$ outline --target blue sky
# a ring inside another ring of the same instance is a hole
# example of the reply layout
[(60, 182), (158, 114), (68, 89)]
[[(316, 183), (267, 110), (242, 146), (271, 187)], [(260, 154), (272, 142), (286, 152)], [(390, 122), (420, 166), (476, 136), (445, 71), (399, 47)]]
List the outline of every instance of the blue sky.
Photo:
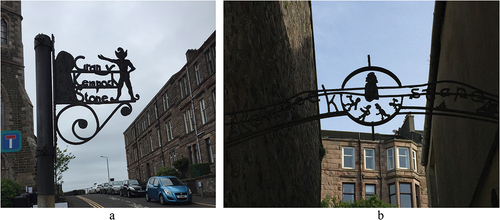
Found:
[[(313, 1), (312, 6), (313, 22), (318, 86), (320, 90), (322, 84), (328, 89), (334, 89), (341, 88), (342, 83), (347, 75), (357, 69), (368, 65), (367, 54), (371, 56), (371, 65), (385, 68), (393, 72), (399, 79), (403, 85), (412, 85), (426, 83), (428, 79), (431, 37), (434, 6), (434, 1), (406, 1), (402, 2), (388, 1), (363, 1), (359, 2), (349, 1), (345, 2), (335, 1), (331, 2)], [(335, 130), (371, 133), (371, 127), (360, 125), (345, 116), (321, 120), (321, 126), (323, 130)], [(399, 115), (387, 123), (374, 128), (376, 133), (390, 134), (401, 126), (405, 117), (404, 115)], [(415, 115), (415, 129), (423, 130), (424, 115)], [(405, 98), (405, 103), (420, 106), (425, 106), (425, 98), (409, 101)], [(324, 98), (320, 103), (320, 112), (327, 112)], [(362, 86), (366, 82), (362, 81)]]

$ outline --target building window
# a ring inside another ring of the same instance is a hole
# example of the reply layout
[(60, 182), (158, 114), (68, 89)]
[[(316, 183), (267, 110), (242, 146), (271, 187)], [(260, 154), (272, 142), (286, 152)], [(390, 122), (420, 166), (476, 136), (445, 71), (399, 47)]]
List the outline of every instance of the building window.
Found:
[(412, 150), (412, 154), (413, 168), (414, 171), (417, 172), (417, 155), (415, 150)]
[(189, 132), (189, 124), (188, 126), (189, 122), (189, 118), (188, 113), (186, 110), (183, 114), (185, 126), (185, 131), (187, 135)]
[(153, 159), (153, 165), (154, 171), (153, 175), (156, 175), (157, 171), (156, 167), (156, 163)]
[(199, 63), (196, 63), (194, 66), (196, 81), (196, 82), (198, 86), (201, 82), (199, 67)]
[(216, 96), (215, 89), (213, 89), (212, 92), (212, 96), (214, 104), (214, 108), (215, 106), (216, 100)]
[(185, 96), (189, 95), (189, 90), (187, 89), (189, 89), (188, 85), (187, 74), (185, 74), (182, 79), (184, 84)]
[(176, 158), (176, 154), (175, 150), (173, 151), (171, 151), (170, 154), (170, 166), (173, 167), (173, 161), (174, 163), (177, 159)]
[(416, 206), (419, 208), (420, 208), (420, 191), (419, 187), (420, 189), (419, 185), (415, 185), (416, 202)]
[(154, 151), (154, 147), (152, 137), (152, 135), (149, 136), (150, 142), (151, 151)]
[(158, 143), (159, 145), (157, 146), (161, 147), (162, 143), (161, 145), (161, 140), (160, 129), (157, 130)]
[(363, 149), (365, 150), (365, 169), (370, 170), (374, 170), (375, 168), (375, 149), (367, 148)]
[(200, 108), (201, 114), (202, 124), (205, 124), (207, 122), (207, 118), (205, 104), (204, 99), (201, 99), (200, 102)]
[(197, 144), (194, 144), (193, 147), (195, 155), (196, 163), (202, 163), (201, 156), (199, 151), (199, 147), (198, 149)]
[(398, 149), (398, 168), (409, 169), (409, 155), (408, 148), (400, 147), (396, 148)]
[(387, 148), (387, 169), (390, 170), (394, 169), (394, 153), (393, 148), (389, 148), (388, 150)]
[(342, 168), (350, 169), (354, 169), (355, 164), (355, 160), (354, 155), (355, 151), (354, 147), (345, 147), (341, 148), (343, 149), (342, 153), (343, 163)]
[(215, 71), (213, 61), (212, 53), (210, 49), (205, 53), (206, 57), (207, 65), (209, 74), (213, 74)]
[(193, 150), (192, 150), (191, 146), (188, 146), (188, 150), (190, 158), (190, 163), (193, 164), (194, 164)]
[(367, 199), (372, 196), (376, 194), (375, 188), (376, 190), (376, 185), (369, 184), (365, 184), (365, 198)]
[(391, 184), (390, 186), (389, 184), (389, 194), (390, 204), (393, 206), (397, 206), (397, 198), (395, 184)]
[(7, 24), (5, 20), (5, 19), (2, 18), (1, 21), (1, 44), (7, 44)]
[(189, 115), (189, 125), (190, 131), (193, 131), (194, 130), (193, 121), (193, 112), (190, 108), (188, 111)]
[(188, 95), (188, 89), (187, 74), (183, 75), (185, 76), (182, 76), (179, 82), (181, 98), (183, 98)]
[(209, 160), (209, 163), (214, 163), (214, 160), (213, 156), (212, 147), (210, 142), (210, 138), (206, 138), (205, 141), (207, 149), (208, 156)]
[(167, 91), (162, 98), (163, 100), (163, 108), (165, 112), (169, 107), (169, 103)]
[(167, 140), (169, 141), (173, 140), (173, 132), (172, 123), (170, 119), (166, 124)]
[(403, 208), (408, 207), (406, 208), (411, 208), (412, 206), (412, 199), (411, 188), (411, 184), (409, 183), (400, 183), (400, 204), (401, 204), (400, 207)]
[(353, 202), (355, 199), (355, 184), (353, 183), (343, 183), (342, 186), (342, 193), (343, 191), (342, 197), (342, 201), (345, 202)]
[(156, 102), (154, 106), (155, 114), (155, 119), (158, 119), (158, 112), (157, 105)]

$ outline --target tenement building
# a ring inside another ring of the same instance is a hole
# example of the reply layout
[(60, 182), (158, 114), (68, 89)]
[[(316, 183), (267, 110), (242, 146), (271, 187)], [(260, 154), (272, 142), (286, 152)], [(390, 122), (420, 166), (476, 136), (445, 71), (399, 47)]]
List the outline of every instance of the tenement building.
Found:
[(1, 1), (1, 102), (1, 131), (20, 131), (22, 135), (22, 146), (20, 152), (5, 152), (1, 154), (1, 177), (11, 179), (17, 181), (23, 188), (26, 186), (36, 188), (35, 156), (36, 148), (36, 139), (34, 134), (33, 111), (33, 105), (25, 89), (24, 59), (23, 54), (22, 31), (21, 25), (22, 19), (20, 1)]
[(422, 152), (422, 132), (414, 130), (413, 115), (407, 115), (403, 125), (395, 135), (386, 135), (376, 134), (373, 141), (372, 134), (352, 132), (332, 131), (322, 131), (322, 141), (326, 154), (322, 161), (321, 171), (322, 179), (321, 195), (324, 199), (327, 195), (346, 202), (363, 199), (367, 199), (371, 196), (375, 195), (383, 201), (399, 207), (428, 207), (427, 188), (425, 173), (425, 168), (420, 163)]
[(142, 111), (124, 133), (128, 175), (129, 179), (138, 179), (146, 182), (150, 176), (154, 176), (161, 167), (169, 166), (173, 167), (174, 161), (183, 158), (188, 158), (190, 164), (210, 163), (211, 173), (215, 174), (215, 162), (216, 158), (215, 137), (215, 30), (198, 50), (188, 50), (186, 54), (187, 62), (179, 71), (172, 76)]

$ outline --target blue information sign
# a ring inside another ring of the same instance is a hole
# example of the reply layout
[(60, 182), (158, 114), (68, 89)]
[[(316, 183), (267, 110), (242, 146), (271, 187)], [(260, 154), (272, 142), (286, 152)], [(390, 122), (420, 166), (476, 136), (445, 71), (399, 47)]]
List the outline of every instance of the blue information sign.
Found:
[(14, 130), (12, 131), (1, 131), (1, 153), (12, 152), (17, 152), (21, 150), (22, 146), (22, 135), (20, 131)]

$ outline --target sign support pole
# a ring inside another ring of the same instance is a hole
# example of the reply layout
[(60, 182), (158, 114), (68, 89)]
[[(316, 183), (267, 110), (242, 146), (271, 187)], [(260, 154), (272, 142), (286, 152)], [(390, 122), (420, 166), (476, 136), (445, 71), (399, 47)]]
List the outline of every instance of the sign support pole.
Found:
[(54, 161), (55, 149), (54, 145), (53, 112), (52, 73), (51, 67), (52, 59), (53, 43), (48, 35), (40, 34), (35, 37), (34, 43), (36, 68), (36, 96), (37, 104), (36, 109), (37, 113), (37, 142), (36, 153), (37, 163), (36, 167), (37, 175), (37, 184), (38, 198), (37, 196), (38, 207), (55, 207), (54, 169)]

